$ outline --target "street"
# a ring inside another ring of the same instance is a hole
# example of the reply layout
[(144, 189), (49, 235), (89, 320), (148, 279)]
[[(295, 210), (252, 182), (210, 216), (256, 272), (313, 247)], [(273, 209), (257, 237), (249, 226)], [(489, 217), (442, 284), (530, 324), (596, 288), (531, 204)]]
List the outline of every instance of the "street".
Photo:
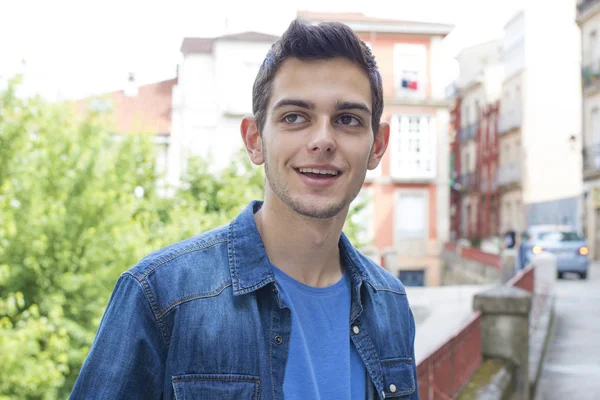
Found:
[(569, 276), (565, 279), (557, 281), (555, 311), (555, 322), (538, 387), (535, 399), (540, 400), (595, 400), (600, 399), (600, 264), (594, 264), (590, 269), (590, 275), (587, 281), (578, 280), (575, 275)]

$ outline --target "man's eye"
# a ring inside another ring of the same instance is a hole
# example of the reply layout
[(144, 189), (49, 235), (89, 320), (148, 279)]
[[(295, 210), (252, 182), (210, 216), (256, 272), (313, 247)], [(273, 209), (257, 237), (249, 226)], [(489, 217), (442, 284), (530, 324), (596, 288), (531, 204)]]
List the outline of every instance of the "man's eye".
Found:
[(360, 125), (360, 121), (355, 117), (350, 115), (343, 115), (337, 120), (343, 125), (352, 126), (356, 126)]
[(298, 114), (289, 114), (284, 117), (284, 121), (287, 123), (292, 124), (299, 124), (307, 121), (306, 120), (306, 119), (300, 115)]

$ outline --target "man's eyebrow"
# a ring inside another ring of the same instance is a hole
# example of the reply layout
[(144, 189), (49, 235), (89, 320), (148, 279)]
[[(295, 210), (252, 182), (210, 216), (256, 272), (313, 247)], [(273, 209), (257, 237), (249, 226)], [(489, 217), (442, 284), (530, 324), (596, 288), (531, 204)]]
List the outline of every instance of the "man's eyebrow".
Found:
[(366, 104), (357, 102), (337, 101), (335, 107), (337, 111), (350, 110), (360, 110), (364, 111), (368, 113), (372, 113), (370, 109)]
[(311, 102), (303, 100), (297, 99), (282, 99), (275, 104), (271, 111), (272, 112), (273, 112), (278, 109), (287, 106), (294, 106), (306, 109), (311, 110), (315, 108), (315, 104)]

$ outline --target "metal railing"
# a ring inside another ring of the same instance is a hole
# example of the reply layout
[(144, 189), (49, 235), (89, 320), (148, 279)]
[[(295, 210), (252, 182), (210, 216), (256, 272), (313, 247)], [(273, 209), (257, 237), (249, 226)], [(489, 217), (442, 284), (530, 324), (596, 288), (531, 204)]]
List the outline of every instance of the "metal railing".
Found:
[(522, 114), (520, 106), (516, 106), (506, 111), (501, 114), (498, 124), (498, 134), (502, 134), (514, 129), (520, 128), (522, 120)]
[(582, 67), (582, 82), (584, 89), (592, 86), (597, 83), (600, 78), (600, 60), (595, 60), (591, 63), (587, 64)]
[(600, 170), (600, 144), (594, 144), (596, 145), (588, 146), (583, 148), (583, 167), (585, 172)]
[(513, 163), (505, 165), (501, 165), (498, 171), (497, 179), (497, 183), (499, 186), (512, 184), (515, 183), (519, 183), (521, 180), (521, 167), (519, 163)]
[(461, 142), (465, 142), (469, 140), (473, 140), (475, 137), (477, 133), (479, 126), (479, 122), (475, 122), (461, 128), (460, 133), (460, 138)]
[(470, 190), (472, 189), (474, 185), (473, 180), (474, 182), (474, 174), (470, 173), (463, 173), (458, 177), (458, 181), (461, 186), (462, 190)]

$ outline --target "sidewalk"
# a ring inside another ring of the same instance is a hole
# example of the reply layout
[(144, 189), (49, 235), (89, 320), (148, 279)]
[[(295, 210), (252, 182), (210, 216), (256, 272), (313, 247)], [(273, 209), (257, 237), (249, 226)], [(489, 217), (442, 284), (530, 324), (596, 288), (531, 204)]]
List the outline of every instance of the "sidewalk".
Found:
[(560, 280), (556, 286), (555, 315), (554, 331), (550, 340), (535, 398), (537, 400), (560, 400), (564, 399), (593, 400), (600, 399), (600, 265), (594, 265), (591, 270), (588, 282), (574, 279)]

